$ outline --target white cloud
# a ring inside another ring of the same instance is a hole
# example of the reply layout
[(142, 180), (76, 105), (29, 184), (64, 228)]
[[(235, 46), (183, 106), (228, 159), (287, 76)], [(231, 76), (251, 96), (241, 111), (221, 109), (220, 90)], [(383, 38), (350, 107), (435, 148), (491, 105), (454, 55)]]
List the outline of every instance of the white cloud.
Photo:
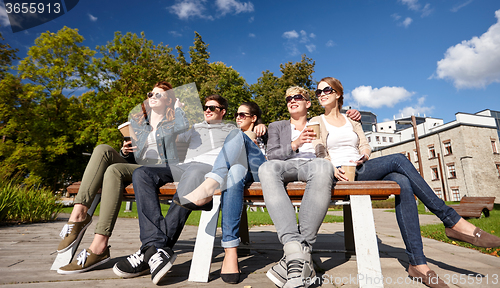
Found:
[(425, 17), (430, 15), (433, 11), (435, 9), (431, 8), (431, 7), (429, 3), (426, 3), (422, 9), (422, 5), (417, 1), (419, 0), (398, 0), (402, 3), (407, 6), (408, 6), (408, 9), (416, 12), (421, 13), (421, 17)]
[(426, 98), (421, 96), (418, 100), (418, 104), (416, 105), (404, 107), (403, 109), (400, 109), (398, 115), (402, 115), (402, 117), (404, 117), (414, 115), (421, 115), (421, 116), (425, 115), (429, 115), (434, 111), (435, 107), (433, 106), (428, 107), (424, 106), (424, 103)]
[(283, 33), (282, 37), (289, 39), (294, 39), (299, 37), (299, 34), (294, 30), (290, 31), (288, 31)]
[(479, 37), (474, 37), (470, 40), (462, 42), (447, 49), (444, 58), (438, 61), (436, 73), (435, 77), (439, 79), (448, 79), (453, 81), (456, 88), (483, 88), (490, 84), (495, 82), (500, 83), (500, 10), (496, 10), (495, 15), (498, 21), (487, 30), (486, 32)]
[(370, 86), (360, 86), (356, 88), (351, 92), (354, 99), (360, 106), (364, 106), (372, 108), (379, 108), (383, 106), (392, 107), (397, 103), (408, 99), (416, 92), (408, 92), (405, 88), (401, 87), (391, 87), (385, 86), (381, 88), (373, 88)]
[(176, 31), (169, 31), (168, 33), (174, 37), (180, 37), (183, 35), (181, 34)]
[(309, 45), (306, 45), (307, 50), (310, 52), (312, 52), (316, 50), (316, 45), (312, 44), (307, 44)]
[(316, 39), (316, 35), (314, 33), (310, 33), (309, 37), (314, 39), (315, 37)]
[(235, 0), (217, 0), (216, 3), (217, 8), (224, 17), (225, 14), (232, 13), (237, 14), (241, 13), (252, 12), (254, 11), (254, 7), (252, 3), (250, 2), (243, 3)]
[(180, 19), (185, 20), (189, 19), (191, 17), (196, 17), (213, 20), (212, 16), (204, 14), (206, 9), (204, 4), (207, 0), (181, 0), (169, 8), (170, 12), (177, 15)]
[(462, 8), (468, 5), (473, 2), (473, 0), (469, 0), (463, 3), (458, 4), (453, 7), (452, 6), (451, 12), (456, 12)]
[(396, 21), (398, 21), (401, 17), (399, 14), (395, 13), (390, 16)]
[(0, 24), (3, 26), (10, 26), (10, 22), (7, 14), (6, 11), (5, 7), (3, 3), (0, 3)]
[(327, 47), (331, 47), (336, 46), (336, 43), (332, 40), (328, 40), (330, 41), (327, 41), (326, 45)]
[(249, 35), (248, 36), (252, 38), (255, 38), (257, 36), (253, 33), (249, 33)]
[(249, 21), (249, 23), (255, 22), (254, 21), (254, 16), (250, 17), (248, 21)]
[(406, 28), (410, 27), (409, 26), (413, 21), (410, 17), (406, 17), (408, 18), (404, 18), (406, 19), (397, 25), (404, 26)]
[(88, 14), (89, 18), (92, 22), (96, 22), (98, 19), (98, 18), (94, 16), (89, 13)]

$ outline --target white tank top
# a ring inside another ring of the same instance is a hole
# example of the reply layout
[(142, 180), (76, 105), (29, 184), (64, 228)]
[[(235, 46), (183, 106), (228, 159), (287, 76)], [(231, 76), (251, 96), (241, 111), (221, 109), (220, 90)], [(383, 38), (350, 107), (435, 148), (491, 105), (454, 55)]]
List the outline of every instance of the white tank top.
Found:
[(146, 153), (145, 151), (143, 159), (160, 159), (160, 157), (158, 151), (155, 134), (156, 130), (154, 130), (149, 133), (147, 140), (146, 149)]
[(326, 126), (326, 128), (329, 133), (327, 139), (327, 147), (331, 160), (332, 164), (336, 167), (351, 163), (350, 160), (356, 161), (361, 156), (359, 152), (358, 145), (359, 140), (357, 134), (353, 131), (353, 127), (352, 125), (345, 115), (342, 114), (346, 121), (346, 124), (340, 127), (334, 126), (328, 123), (324, 115), (321, 115), (322, 119)]

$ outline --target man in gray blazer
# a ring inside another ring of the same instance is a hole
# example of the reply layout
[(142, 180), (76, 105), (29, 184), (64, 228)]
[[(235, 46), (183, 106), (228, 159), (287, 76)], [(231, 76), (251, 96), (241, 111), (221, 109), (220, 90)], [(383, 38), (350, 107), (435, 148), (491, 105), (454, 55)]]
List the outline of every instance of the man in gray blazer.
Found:
[[(271, 123), (268, 130), (267, 161), (259, 169), (259, 176), (267, 209), (275, 225), (280, 242), (284, 245), (284, 257), (267, 272), (267, 276), (279, 287), (307, 287), (313, 281), (315, 274), (311, 257), (312, 245), (315, 241), (320, 226), (327, 212), (331, 198), (331, 191), (334, 179), (334, 168), (330, 161), (322, 158), (316, 158), (315, 151), (312, 142), (316, 135), (311, 128), (307, 128), (307, 110), (311, 105), (309, 94), (307, 90), (296, 86), (287, 89), (285, 98), (290, 115), (290, 119)], [(295, 210), (285, 189), (286, 184), (295, 181), (307, 182), (299, 213), (299, 225), (297, 225)], [(347, 113), (359, 120), (360, 116), (359, 112), (352, 110)]]

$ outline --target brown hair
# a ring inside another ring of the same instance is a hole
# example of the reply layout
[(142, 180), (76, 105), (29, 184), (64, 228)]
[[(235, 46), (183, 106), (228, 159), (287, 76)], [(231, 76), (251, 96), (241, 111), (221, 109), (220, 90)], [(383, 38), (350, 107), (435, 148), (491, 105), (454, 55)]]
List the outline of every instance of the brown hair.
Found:
[(323, 77), (318, 83), (318, 84), (321, 82), (325, 82), (332, 88), (333, 88), (340, 97), (339, 97), (338, 101), (339, 111), (342, 107), (344, 98), (343, 95), (343, 87), (340, 81), (337, 79), (333, 77)]
[(254, 102), (244, 102), (239, 105), (241, 106), (246, 106), (249, 110), (250, 113), (253, 117), (253, 115), (257, 116), (257, 120), (255, 121), (255, 125), (262, 124), (263, 124), (261, 117), (262, 116), (262, 112), (259, 106)]
[[(170, 98), (170, 102), (166, 108), (165, 113), (165, 117), (167, 121), (171, 121), (174, 120), (175, 116), (175, 112), (174, 108), (175, 102), (175, 96), (171, 93), (167, 93), (167, 98)], [(151, 109), (149, 105), (149, 101), (143, 101), (141, 104), (142, 111), (143, 112), (138, 114), (140, 115), (135, 115), (138, 120), (136, 121), (141, 125), (144, 121), (148, 121), (148, 115), (151, 111)], [(173, 89), (172, 85), (169, 82), (165, 81), (160, 81), (155, 84), (153, 89), (155, 88), (159, 88), (165, 91), (167, 91)]]
[[(222, 96), (215, 94), (208, 96), (205, 99), (205, 103), (211, 100), (216, 101), (222, 108), (222, 109), (226, 110), (226, 114), (227, 114), (228, 106), (228, 101), (224, 98)], [(225, 117), (225, 114), (224, 115)]]

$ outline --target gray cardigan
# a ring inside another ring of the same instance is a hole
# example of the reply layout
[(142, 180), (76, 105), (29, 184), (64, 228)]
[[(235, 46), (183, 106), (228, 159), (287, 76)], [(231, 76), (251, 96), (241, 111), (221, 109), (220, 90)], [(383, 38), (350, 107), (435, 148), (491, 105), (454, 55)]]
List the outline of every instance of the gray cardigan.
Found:
[(291, 135), (291, 127), (290, 120), (283, 120), (279, 121), (273, 122), (269, 124), (268, 131), (269, 136), (267, 146), (267, 156), (268, 160), (286, 160), (294, 157), (297, 153), (292, 150), (291, 144), (292, 140)]

